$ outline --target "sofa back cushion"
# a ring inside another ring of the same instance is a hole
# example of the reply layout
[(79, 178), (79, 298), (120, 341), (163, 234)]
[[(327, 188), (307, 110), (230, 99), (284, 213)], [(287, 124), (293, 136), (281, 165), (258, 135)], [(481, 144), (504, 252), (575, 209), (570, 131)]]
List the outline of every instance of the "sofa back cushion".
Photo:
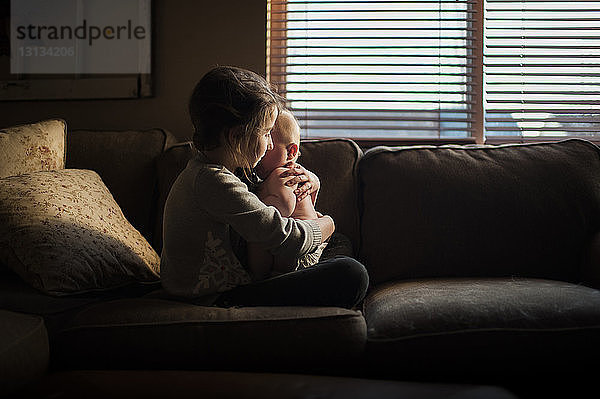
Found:
[(301, 156), (297, 162), (317, 175), (321, 183), (321, 188), (317, 198), (316, 209), (324, 214), (330, 215), (334, 219), (337, 233), (341, 233), (351, 240), (355, 253), (358, 249), (360, 236), (359, 232), (358, 191), (356, 175), (358, 163), (363, 154), (361, 150), (355, 142), (347, 139), (331, 139), (327, 140), (312, 140), (302, 141), (300, 148)]
[(128, 221), (154, 246), (154, 239), (153, 235), (156, 210), (156, 161), (158, 157), (164, 150), (168, 133), (161, 129), (152, 129), (148, 130), (127, 130), (117, 131), (83, 130), (69, 131), (67, 135), (66, 168), (89, 169), (96, 171), (101, 177), (120, 207)]
[(0, 178), (22, 174), (44, 171), (64, 169), (65, 163), (65, 148), (66, 122), (61, 119), (52, 119), (35, 123), (27, 124), (0, 129)]
[(397, 279), (432, 277), (483, 276), (517, 276), (550, 278), (571, 281), (579, 280), (579, 271), (584, 253), (594, 232), (598, 230), (600, 217), (600, 152), (596, 146), (583, 140), (568, 140), (557, 143), (474, 147), (464, 146), (374, 148), (367, 152), (359, 164), (359, 179), (362, 189), (361, 207), (362, 213), (360, 259), (365, 263), (374, 284)]
[[(362, 155), (362, 151), (353, 141), (345, 139), (332, 139), (330, 140), (320, 140), (302, 141), (300, 148), (301, 156), (298, 161), (303, 166), (317, 175), (321, 182), (321, 189), (317, 199), (316, 209), (321, 212), (332, 216), (336, 225), (336, 232), (341, 233), (351, 240), (355, 252), (358, 247), (359, 233), (359, 225), (357, 200), (356, 170), (358, 161)], [(191, 158), (195, 151), (190, 142), (175, 144), (162, 154), (158, 162), (159, 189), (157, 222), (155, 227), (156, 247), (158, 252), (162, 246), (161, 238), (162, 226), (162, 210), (172, 184)]]

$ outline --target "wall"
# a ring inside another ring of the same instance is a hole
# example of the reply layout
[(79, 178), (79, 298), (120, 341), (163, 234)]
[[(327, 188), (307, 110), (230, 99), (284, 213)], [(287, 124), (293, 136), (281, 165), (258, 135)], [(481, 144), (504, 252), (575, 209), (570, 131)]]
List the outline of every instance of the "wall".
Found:
[(30, 101), (0, 102), (0, 128), (53, 117), (61, 117), (67, 121), (69, 129), (91, 128), (96, 129), (137, 129), (161, 127), (171, 131), (180, 142), (191, 138), (191, 126), (187, 112), (187, 101), (194, 85), (204, 73), (216, 64), (238, 66), (250, 69), (264, 76), (266, 52), (266, 0), (154, 0), (154, 98), (132, 100)]

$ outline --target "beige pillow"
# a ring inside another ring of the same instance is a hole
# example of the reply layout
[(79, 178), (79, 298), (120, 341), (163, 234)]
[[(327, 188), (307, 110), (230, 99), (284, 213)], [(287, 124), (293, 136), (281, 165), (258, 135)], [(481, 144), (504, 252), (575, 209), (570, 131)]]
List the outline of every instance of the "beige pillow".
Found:
[(66, 121), (55, 119), (29, 124), (0, 129), (0, 178), (34, 172), (64, 169), (65, 163)]
[(157, 281), (159, 273), (159, 257), (142, 235), (127, 221), (119, 207), (99, 176), (95, 172), (88, 170), (65, 169), (58, 171), (39, 172), (0, 179), (0, 263), (4, 263), (35, 288), (52, 295), (62, 295), (115, 288), (129, 283)]

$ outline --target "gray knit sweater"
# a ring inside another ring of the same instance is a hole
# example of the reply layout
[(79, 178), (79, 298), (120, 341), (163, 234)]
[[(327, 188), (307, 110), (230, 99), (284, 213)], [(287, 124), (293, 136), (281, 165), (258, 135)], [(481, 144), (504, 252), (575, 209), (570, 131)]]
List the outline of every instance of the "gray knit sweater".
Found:
[(225, 291), (250, 282), (250, 277), (235, 255), (230, 240), (230, 228), (247, 241), (259, 243), (274, 255), (292, 262), (299, 257), (315, 250), (321, 243), (321, 232), (315, 221), (294, 219), (282, 217), (276, 208), (262, 203), (257, 196), (249, 191), (247, 185), (222, 165), (212, 164), (199, 152), (188, 164), (172, 186), (164, 210), (163, 233), (163, 247), (161, 257), (161, 279), (164, 288), (173, 295), (189, 297), (198, 297)]

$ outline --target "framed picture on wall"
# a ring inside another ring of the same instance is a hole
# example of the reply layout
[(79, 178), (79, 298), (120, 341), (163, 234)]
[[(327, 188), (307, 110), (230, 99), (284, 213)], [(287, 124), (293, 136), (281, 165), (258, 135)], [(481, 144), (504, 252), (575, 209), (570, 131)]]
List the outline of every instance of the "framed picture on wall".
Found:
[(93, 99), (143, 98), (152, 96), (152, 0), (0, 0), (0, 101), (37, 100)]

